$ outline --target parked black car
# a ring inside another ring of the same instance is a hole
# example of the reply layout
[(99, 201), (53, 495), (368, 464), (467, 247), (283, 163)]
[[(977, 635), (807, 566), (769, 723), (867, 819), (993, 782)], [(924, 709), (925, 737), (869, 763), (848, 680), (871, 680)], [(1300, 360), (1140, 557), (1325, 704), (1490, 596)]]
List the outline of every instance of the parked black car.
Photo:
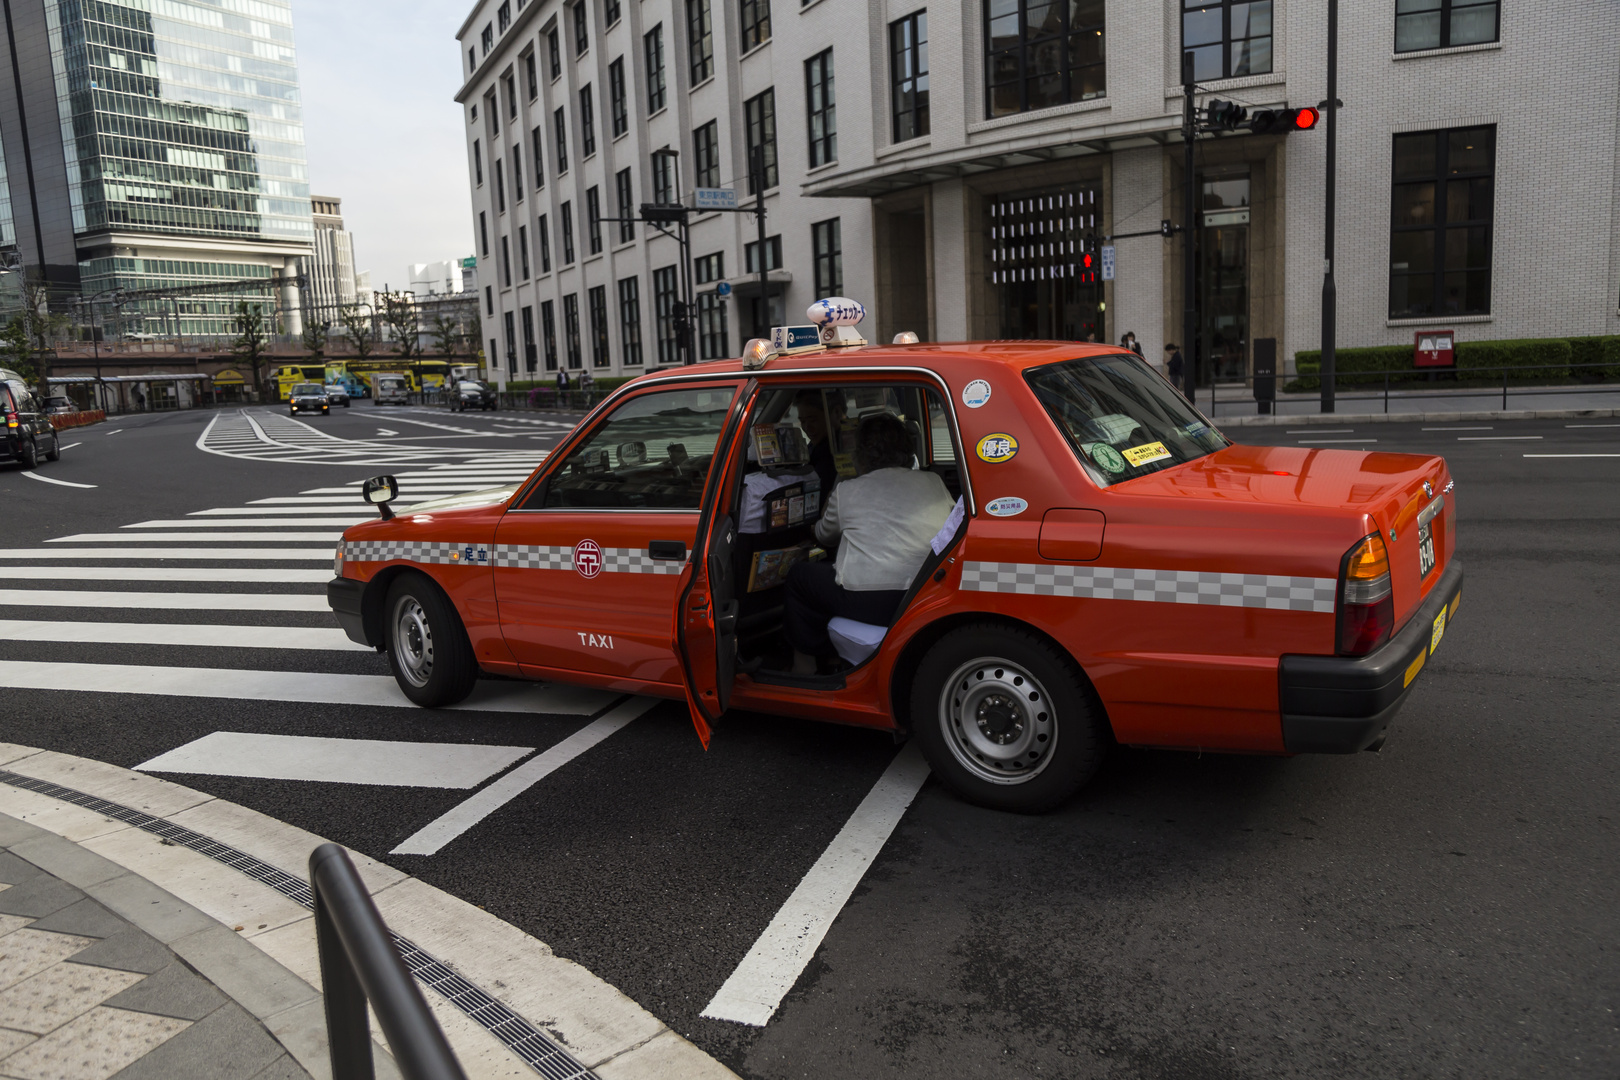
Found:
[(21, 376), (7, 369), (0, 369), (0, 412), (4, 419), (4, 436), (0, 443), (0, 458), (18, 461), (25, 468), (34, 468), (41, 458), (52, 461), (59, 460), (61, 452), (59, 436)]
[(457, 385), (450, 404), (452, 411), (464, 411), (471, 408), (483, 410), (496, 410), (498, 405), (497, 392), (489, 384), (475, 380), (462, 380)]
[(330, 405), (324, 386), (318, 383), (297, 383), (290, 390), (288, 398), (290, 409), (289, 415), (295, 415), (300, 412), (318, 411), (323, 414), (329, 413)]

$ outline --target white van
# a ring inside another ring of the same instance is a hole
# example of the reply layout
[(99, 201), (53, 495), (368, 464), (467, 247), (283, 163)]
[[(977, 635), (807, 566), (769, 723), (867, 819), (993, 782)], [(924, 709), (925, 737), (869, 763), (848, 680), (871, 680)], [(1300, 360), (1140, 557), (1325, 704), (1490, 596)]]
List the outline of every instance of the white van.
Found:
[(397, 373), (379, 373), (372, 377), (372, 393), (374, 404), (380, 405), (385, 403), (402, 404), (409, 404), (409, 384), (405, 375)]

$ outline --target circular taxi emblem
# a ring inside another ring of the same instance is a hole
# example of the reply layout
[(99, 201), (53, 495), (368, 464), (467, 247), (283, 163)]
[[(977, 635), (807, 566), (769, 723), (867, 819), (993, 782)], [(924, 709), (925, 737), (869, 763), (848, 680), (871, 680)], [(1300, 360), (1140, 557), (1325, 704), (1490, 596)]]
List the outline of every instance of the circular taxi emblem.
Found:
[(986, 504), (987, 511), (990, 515), (1000, 517), (1014, 516), (1021, 513), (1029, 507), (1027, 501), (1016, 497), (1000, 497), (992, 500)]
[(602, 570), (603, 564), (601, 547), (593, 540), (585, 539), (576, 544), (573, 553), (573, 565), (582, 577), (589, 579), (596, 577)]
[(977, 409), (988, 403), (992, 395), (992, 388), (986, 380), (977, 379), (967, 383), (962, 392), (962, 400), (965, 406), (972, 409)]
[(1001, 463), (1012, 459), (1018, 452), (1018, 443), (1015, 437), (1006, 433), (993, 433), (983, 437), (977, 444), (977, 453), (981, 459), (991, 463)]

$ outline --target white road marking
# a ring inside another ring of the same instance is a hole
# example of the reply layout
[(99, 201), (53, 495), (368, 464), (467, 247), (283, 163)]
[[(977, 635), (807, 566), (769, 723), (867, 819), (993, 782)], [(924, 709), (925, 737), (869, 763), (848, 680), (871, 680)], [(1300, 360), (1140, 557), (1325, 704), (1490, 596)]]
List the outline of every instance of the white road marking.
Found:
[(1568, 424), (1564, 425), (1566, 429), (1585, 429), (1608, 428), (1620, 428), (1620, 424)]
[(341, 528), (324, 532), (220, 532), (203, 535), (183, 533), (104, 533), (76, 534), (47, 540), (46, 543), (131, 543), (176, 542), (194, 543), (203, 540), (211, 542), (218, 541), (330, 542), (342, 537)]
[(1521, 456), (1528, 458), (1620, 458), (1620, 453), (1548, 453), (1538, 454), (1528, 453)]
[(330, 610), (327, 597), (316, 594), (105, 591), (36, 589), (32, 590), (0, 589), (0, 606), (109, 608), (114, 609), (276, 611), (325, 612)]
[(1544, 436), (1460, 436), (1457, 441), (1534, 441), (1541, 440)]
[(62, 446), (58, 449), (65, 451), (79, 446), (83, 443), (77, 442)]
[(261, 515), (324, 514), (358, 516), (363, 520), (377, 516), (364, 513), (364, 505), (357, 497), (349, 507), (252, 507), (214, 508), (193, 512), (187, 517), (211, 517), (241, 515)]
[(119, 433), (124, 429), (115, 429), (101, 433), (105, 436), (109, 436), (114, 435)]
[(533, 752), (532, 747), (445, 743), (424, 743), (222, 732), (214, 732), (133, 767), (139, 771), (389, 786), (470, 789)]
[[(403, 695), (392, 676), (352, 675), (326, 673), (56, 662), (0, 661), (0, 688), (277, 701), (301, 703), (419, 708)], [(486, 680), (463, 702), (449, 708), (459, 711), (498, 712), (557, 715), (590, 715), (607, 706), (619, 694), (563, 685)]]
[(1443, 426), (1439, 427), (1422, 427), (1421, 431), (1430, 432), (1467, 431), (1494, 430), (1493, 426)]
[(78, 643), (150, 645), (372, 652), (370, 648), (350, 640), (343, 630), (333, 627), (307, 627), (220, 625), (176, 623), (85, 622), (0, 619), (0, 640)]
[(1310, 428), (1312, 429), (1288, 429), (1285, 433), (1294, 434), (1341, 434), (1353, 432), (1354, 428), (1342, 429)]
[(99, 485), (70, 482), (45, 476), (30, 470), (21, 471), (21, 475), (33, 480), (71, 488), (84, 489), (94, 489)]
[(398, 432), (393, 430), (380, 428), (378, 430), (378, 435), (385, 437), (397, 436)]
[(391, 854), (434, 855), (455, 839), (546, 777), (625, 726), (660, 702), (653, 698), (634, 698), (625, 702), (501, 778), (425, 826), (392, 850)]
[(1322, 445), (1345, 444), (1357, 444), (1378, 443), (1376, 438), (1358, 438), (1356, 439), (1299, 440), (1298, 445)]
[[(330, 548), (310, 549), (255, 548), (251, 549), (176, 548), (125, 549), (67, 548), (57, 549), (43, 548), (39, 549), (0, 549), (0, 559), (159, 559), (273, 561), (330, 561), (334, 555)], [(200, 536), (186, 538), (194, 541), (204, 539)]]
[(833, 923), (930, 773), (914, 740), (897, 754), (886, 771), (777, 913), (772, 922), (702, 1012), (704, 1017), (760, 1026), (767, 1023), (814, 954)]
[(125, 566), (24, 566), (5, 566), (3, 577), (20, 580), (45, 580), (57, 582), (91, 581), (148, 581), (226, 583), (294, 583), (323, 584), (333, 577), (330, 566), (321, 569), (181, 567)]
[[(234, 528), (284, 528), (292, 526), (327, 526), (340, 530), (348, 526), (375, 519), (375, 515), (342, 517), (276, 517), (233, 519), (224, 518), (167, 520), (155, 520), (124, 525), (120, 529), (211, 529)], [(202, 537), (190, 536), (194, 541)]]

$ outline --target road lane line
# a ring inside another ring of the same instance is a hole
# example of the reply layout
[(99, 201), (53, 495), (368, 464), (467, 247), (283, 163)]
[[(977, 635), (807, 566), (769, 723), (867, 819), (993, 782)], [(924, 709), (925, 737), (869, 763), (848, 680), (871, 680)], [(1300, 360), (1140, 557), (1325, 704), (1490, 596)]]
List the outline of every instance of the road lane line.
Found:
[(1375, 438), (1358, 438), (1354, 439), (1301, 440), (1297, 440), (1299, 445), (1360, 444), (1375, 443), (1379, 441)]
[(534, 785), (652, 708), (660, 699), (634, 698), (617, 706), (609, 712), (494, 782), (419, 830), (392, 850), (391, 854), (432, 855)]
[[(0, 688), (170, 696), (232, 700), (242, 699), (299, 703), (420, 708), (406, 698), (391, 676), (356, 675), (240, 669), (0, 660)], [(551, 715), (592, 715), (622, 695), (557, 684), (487, 681), (480, 683), (468, 700), (449, 708), (456, 711), (499, 712)]]
[(1354, 432), (1354, 428), (1340, 429), (1313, 428), (1309, 429), (1288, 429), (1285, 433), (1294, 434), (1342, 434)]
[(99, 485), (70, 482), (41, 475), (36, 472), (27, 470), (20, 472), (23, 476), (33, 480), (71, 488), (84, 489), (94, 489)]
[[(135, 530), (164, 529), (282, 528), (304, 526), (328, 526), (340, 531), (347, 526), (375, 519), (375, 514), (345, 518), (296, 517), (292, 518), (276, 517), (236, 519), (224, 518), (167, 520), (156, 520), (126, 524), (119, 528)], [(195, 534), (190, 539), (199, 539)]]
[(167, 610), (291, 611), (306, 612), (327, 612), (331, 608), (325, 595), (302, 593), (214, 593), (15, 589), (0, 589), (0, 606), (21, 607), (68, 607)]
[(1469, 431), (1490, 430), (1494, 430), (1493, 426), (1443, 426), (1439, 427), (1424, 427), (1419, 430), (1426, 432)]
[[(260, 548), (230, 550), (207, 548), (100, 549), (96, 548), (0, 549), (0, 560), (22, 559), (161, 559), (259, 561), (330, 561), (334, 555), (330, 548), (308, 549)], [(188, 540), (200, 540), (204, 538), (187, 536)]]
[(200, 540), (228, 542), (259, 541), (288, 542), (331, 542), (341, 537), (342, 529), (322, 532), (217, 532), (204, 535), (183, 533), (89, 533), (49, 539), (45, 543), (138, 543), (177, 542), (194, 543)]
[(114, 435), (119, 433), (124, 429), (114, 429), (109, 431), (103, 432), (103, 436), (109, 436)]
[(168, 623), (93, 622), (0, 619), (0, 640), (73, 643), (175, 646), (373, 652), (370, 648), (350, 640), (342, 629), (334, 627), (302, 627)]
[(1534, 441), (1541, 440), (1544, 436), (1460, 436), (1457, 441)]
[(807, 965), (840, 912), (930, 773), (914, 739), (898, 753), (876, 784), (778, 912), (767, 929), (701, 1013), (705, 1017), (764, 1027)]
[(319, 569), (267, 568), (173, 567), (135, 566), (8, 566), (4, 568), (4, 578), (22, 580), (46, 580), (54, 582), (101, 581), (142, 581), (228, 583), (293, 583), (324, 584), (333, 577), (330, 567)]
[(1620, 428), (1620, 424), (1567, 424), (1563, 426), (1567, 429), (1597, 429)]
[(83, 443), (75, 442), (60, 447), (59, 449), (64, 451), (70, 449), (80, 446)]
[(133, 767), (136, 771), (389, 786), (458, 789), (470, 789), (534, 752), (532, 747), (447, 743), (429, 743), (224, 732), (214, 732)]
[(1521, 456), (1525, 458), (1620, 458), (1620, 453), (1527, 453)]

